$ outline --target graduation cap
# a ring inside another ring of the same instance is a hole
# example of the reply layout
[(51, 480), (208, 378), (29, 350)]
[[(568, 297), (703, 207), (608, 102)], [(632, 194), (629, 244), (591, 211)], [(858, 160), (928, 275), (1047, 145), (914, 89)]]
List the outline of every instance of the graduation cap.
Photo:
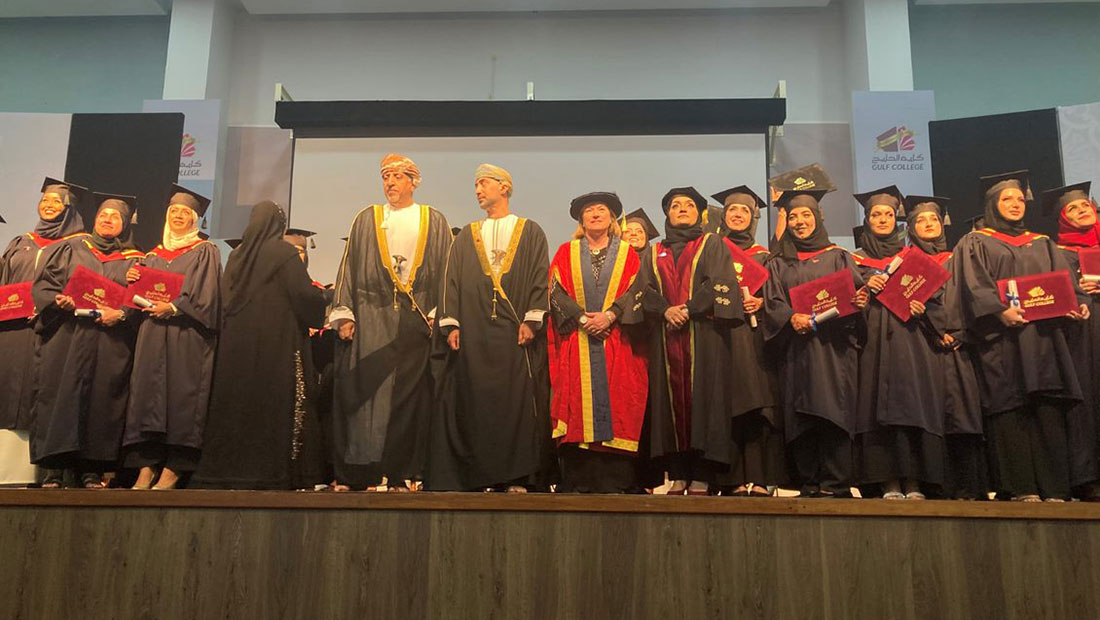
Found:
[(74, 206), (83, 200), (88, 193), (88, 189), (85, 187), (62, 181), (46, 176), (40, 190), (42, 194), (52, 191), (65, 190), (71, 195), (70, 206)]
[(118, 200), (126, 203), (130, 210), (130, 224), (137, 224), (137, 197), (132, 195), (126, 195), (97, 192), (93, 192), (93, 196), (95, 201), (97, 212), (102, 203), (108, 200)]
[(817, 162), (773, 177), (769, 179), (769, 185), (777, 190), (785, 191), (819, 189), (836, 190), (835, 185), (823, 167)]
[[(457, 237), (459, 233), (463, 230), (459, 227), (452, 227), (451, 229), (452, 235), (453, 237)], [(343, 240), (346, 241), (348, 237), (344, 237)]]
[(667, 216), (671, 202), (675, 196), (680, 195), (688, 197), (692, 199), (701, 215), (707, 209), (707, 200), (692, 186), (681, 187), (673, 188), (664, 195), (661, 202), (663, 211)]
[(1006, 181), (1016, 181), (1023, 192), (1025, 200), (1032, 200), (1033, 196), (1029, 182), (1029, 171), (1026, 169), (989, 176), (980, 177), (981, 196), (983, 201), (990, 190), (999, 183)]
[(830, 189), (810, 189), (808, 190), (785, 190), (778, 198), (773, 206), (777, 208), (788, 209), (790, 201), (796, 197), (804, 195), (812, 198), (819, 203), (825, 195), (834, 190)]
[(879, 195), (885, 195), (893, 197), (897, 202), (896, 215), (899, 219), (904, 217), (905, 212), (903, 207), (905, 203), (905, 198), (895, 184), (884, 187), (867, 192), (852, 195), (864, 208), (868, 213), (874, 205), (870, 202), (872, 198)]
[(1, 216), (0, 217), (0, 224), (6, 224), (6, 220)]
[(736, 194), (744, 194), (749, 196), (755, 200), (757, 207), (767, 207), (767, 202), (762, 199), (746, 185), (741, 185), (716, 193), (711, 196), (723, 206), (723, 210), (727, 206), (726, 199)]
[(1090, 200), (1089, 195), (1091, 186), (1091, 182), (1088, 181), (1069, 185), (1058, 188), (1044, 191), (1041, 196), (1042, 211), (1044, 215), (1049, 215), (1057, 211), (1059, 214), (1065, 205), (1077, 200)]
[(242, 238), (230, 238), (228, 239), (222, 239), (222, 241), (228, 245), (231, 249), (235, 249), (240, 246), (243, 240)]
[(624, 222), (628, 222), (635, 221), (639, 222), (645, 231), (648, 240), (651, 241), (659, 237), (660, 233), (643, 209), (637, 209), (625, 215)]
[[(341, 240), (346, 243), (348, 241), (349, 237), (345, 236), (346, 237), (341, 237)], [(454, 230), (453, 228), (452, 231)]]
[(965, 222), (969, 227), (970, 231), (978, 230), (986, 227), (984, 219), (984, 213), (967, 219)]
[(212, 200), (180, 185), (173, 183), (170, 189), (171, 193), (168, 204), (170, 205), (177, 204), (187, 206), (196, 212), (199, 218), (203, 217)]
[(588, 205), (599, 203), (606, 205), (616, 219), (622, 214), (623, 207), (620, 199), (614, 192), (598, 191), (584, 194), (573, 199), (570, 204), (570, 214), (574, 219), (579, 221), (584, 210)]
[(284, 238), (289, 237), (301, 237), (303, 241), (303, 246), (305, 245), (305, 241), (308, 240), (310, 250), (311, 249), (316, 249), (316, 243), (312, 238), (316, 233), (308, 230), (296, 228), (288, 228), (284, 233)]
[(937, 206), (941, 220), (941, 222), (944, 226), (951, 225), (950, 216), (946, 205), (950, 202), (950, 199), (944, 197), (913, 195), (905, 196), (904, 207), (907, 214), (919, 205), (927, 203), (931, 203)]

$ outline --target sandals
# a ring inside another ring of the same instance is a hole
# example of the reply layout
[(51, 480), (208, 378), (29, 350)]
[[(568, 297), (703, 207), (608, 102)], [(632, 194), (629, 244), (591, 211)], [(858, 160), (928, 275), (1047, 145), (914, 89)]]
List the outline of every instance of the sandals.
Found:
[(887, 500), (902, 500), (906, 499), (906, 495), (903, 492), (891, 490), (883, 494), (882, 499)]
[(87, 472), (81, 475), (81, 482), (82, 488), (98, 490), (107, 488), (107, 484), (103, 479), (102, 475), (97, 473)]

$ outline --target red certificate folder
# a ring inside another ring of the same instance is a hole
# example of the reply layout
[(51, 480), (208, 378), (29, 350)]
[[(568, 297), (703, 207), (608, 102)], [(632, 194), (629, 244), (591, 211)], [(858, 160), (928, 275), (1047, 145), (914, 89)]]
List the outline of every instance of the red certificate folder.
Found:
[(184, 275), (172, 272), (140, 266), (137, 268), (141, 276), (139, 280), (130, 284), (128, 288), (129, 297), (126, 301), (132, 305), (132, 296), (137, 295), (153, 303), (161, 302), (170, 303), (180, 295), (184, 280)]
[(792, 307), (796, 313), (818, 315), (835, 307), (839, 313), (838, 317), (846, 316), (857, 312), (857, 308), (850, 302), (855, 293), (852, 272), (846, 268), (830, 274), (791, 288), (789, 294)]
[(727, 247), (731, 253), (739, 284), (748, 289), (750, 293), (755, 294), (763, 285), (769, 277), (768, 270), (751, 258), (748, 254), (732, 243), (726, 243)]
[(926, 254), (918, 249), (907, 251), (898, 269), (892, 274), (884, 288), (876, 297), (879, 302), (897, 317), (904, 322), (911, 318), (909, 301), (927, 302), (950, 278), (950, 273)]
[(1076, 310), (1079, 305), (1070, 275), (1067, 270), (1063, 270), (999, 280), (997, 284), (1001, 300), (1007, 304), (1010, 303), (1008, 293), (1010, 281), (1015, 281), (1019, 297), (1019, 305), (1025, 312), (1024, 317), (1029, 321), (1041, 320), (1063, 316)]
[(28, 318), (34, 314), (34, 305), (31, 294), (32, 282), (26, 282), (0, 286), (0, 321), (5, 321)]
[(104, 307), (116, 309), (121, 309), (129, 299), (126, 288), (109, 279), (82, 266), (78, 265), (70, 277), (64, 289), (62, 294), (72, 297), (77, 309), (98, 309)]
[(1088, 277), (1096, 279), (1100, 279), (1100, 247), (1094, 248), (1083, 249), (1078, 252), (1080, 270), (1082, 275)]

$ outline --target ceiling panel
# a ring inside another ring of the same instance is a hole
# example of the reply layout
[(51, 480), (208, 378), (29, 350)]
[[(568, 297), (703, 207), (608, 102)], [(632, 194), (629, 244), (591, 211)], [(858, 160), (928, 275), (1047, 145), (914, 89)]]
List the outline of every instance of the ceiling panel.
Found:
[(167, 15), (171, 0), (0, 0), (0, 18), (55, 17), (131, 16)]
[(241, 0), (241, 4), (251, 14), (319, 14), (386, 13), (515, 12), (551, 11), (686, 10), (742, 8), (819, 7), (827, 6), (831, 0), (466, 0), (404, 0), (399, 3), (380, 0), (311, 0), (307, 2), (300, 0)]

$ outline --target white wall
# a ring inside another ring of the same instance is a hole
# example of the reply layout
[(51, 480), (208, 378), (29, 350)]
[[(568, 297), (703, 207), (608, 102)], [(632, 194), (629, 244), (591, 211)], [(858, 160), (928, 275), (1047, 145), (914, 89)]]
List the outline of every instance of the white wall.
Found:
[(553, 14), (268, 18), (240, 15), (235, 33), (230, 125), (273, 125), (272, 85), (281, 81), (296, 100), (384, 99), (471, 100), (524, 98), (526, 81), (535, 81), (537, 99), (594, 99), (771, 97), (778, 79), (788, 80), (788, 118), (799, 122), (847, 121), (848, 112), (843, 73), (843, 14), (837, 5), (822, 9)]

